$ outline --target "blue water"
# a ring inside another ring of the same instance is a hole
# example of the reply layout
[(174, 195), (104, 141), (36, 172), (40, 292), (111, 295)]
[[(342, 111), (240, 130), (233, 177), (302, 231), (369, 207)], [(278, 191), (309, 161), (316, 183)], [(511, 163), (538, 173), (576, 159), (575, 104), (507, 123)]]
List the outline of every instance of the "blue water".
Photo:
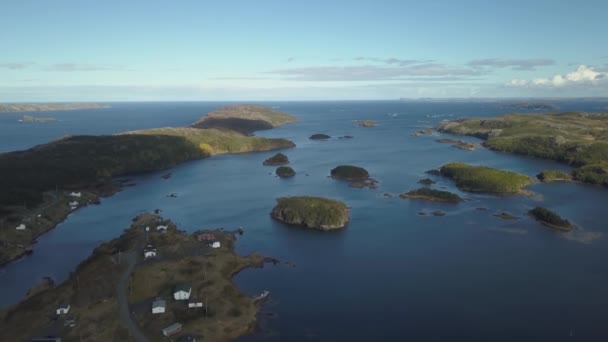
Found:
[[(428, 176), (423, 172), (453, 160), (475, 163), (521, 172), (531, 176), (546, 168), (568, 170), (567, 166), (552, 162), (492, 152), (482, 148), (470, 153), (433, 141), (436, 137), (412, 137), (410, 133), (443, 120), (469, 116), (493, 116), (509, 111), (487, 103), (410, 103), (394, 101), (371, 102), (298, 102), (265, 103), (298, 116), (302, 121), (258, 134), (264, 136), (290, 138), (298, 147), (285, 151), (298, 175), (285, 181), (269, 174), (274, 168), (262, 166), (262, 161), (275, 152), (219, 156), (174, 167), (172, 179), (162, 180), (160, 172), (131, 178), (138, 184), (102, 201), (101, 205), (77, 210), (63, 224), (40, 238), (33, 255), (0, 270), (0, 304), (13, 304), (43, 275), (61, 280), (102, 241), (118, 236), (136, 214), (157, 208), (189, 232), (202, 228), (245, 226), (245, 233), (236, 245), (240, 254), (255, 251), (294, 263), (296, 267), (268, 266), (261, 270), (245, 270), (235, 277), (236, 284), (247, 294), (270, 289), (272, 298), (264, 310), (277, 317), (263, 319), (264, 332), (239, 341), (369, 341), (373, 340), (444, 341), (541, 341), (599, 341), (608, 339), (608, 271), (605, 260), (608, 256), (608, 229), (602, 215), (608, 203), (608, 189), (571, 183), (555, 184), (536, 184), (530, 187), (537, 197), (499, 197), (462, 193), (448, 180), (437, 178), (436, 188), (444, 187), (469, 199), (456, 206), (383, 197), (384, 192), (395, 194), (418, 187), (417, 180)], [(61, 122), (27, 126), (28, 134), (21, 134), (4, 121), (0, 121), (0, 140), (4, 149), (26, 148), (62, 135), (88, 133), (104, 134), (145, 127), (186, 125), (221, 103), (147, 103), (143, 104), (116, 104), (110, 109), (53, 113)], [(288, 227), (273, 221), (269, 215), (277, 197), (293, 195), (320, 195), (342, 200), (352, 207), (350, 224), (344, 231), (324, 233)], [(377, 190), (355, 189), (326, 177), (332, 167), (345, 163), (363, 166), (381, 183)], [(581, 227), (571, 234), (555, 233), (523, 215), (536, 204), (552, 208)], [(560, 103), (560, 108), (594, 111), (606, 103)], [(358, 128), (351, 120), (371, 119), (379, 123), (377, 128)], [(515, 221), (504, 221), (492, 215), (503, 210), (521, 218)], [(308, 135), (325, 132), (335, 138), (328, 141), (309, 141)], [(419, 211), (445, 210), (445, 217), (419, 216)], [(354, 135), (354, 139), (336, 139), (345, 134)], [(178, 198), (166, 198), (171, 191), (178, 193)], [(111, 112), (113, 120), (104, 120)]]

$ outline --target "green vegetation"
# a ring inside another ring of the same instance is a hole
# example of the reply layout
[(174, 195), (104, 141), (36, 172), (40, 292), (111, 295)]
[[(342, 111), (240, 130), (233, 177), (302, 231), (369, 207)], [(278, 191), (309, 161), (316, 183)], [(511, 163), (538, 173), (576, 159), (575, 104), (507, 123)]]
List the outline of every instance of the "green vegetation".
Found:
[(105, 108), (109, 107), (108, 105), (95, 103), (60, 103), (38, 104), (34, 104), (20, 103), (18, 104), (0, 104), (0, 112), (22, 112), (45, 111), (68, 110), (97, 109), (100, 108)]
[(278, 204), (272, 209), (271, 216), (275, 219), (290, 224), (297, 225), (322, 230), (329, 230), (341, 228), (345, 226), (349, 219), (348, 212), (348, 208), (345, 203), (338, 201), (325, 198), (304, 196), (302, 197), (286, 197), (277, 199)]
[(511, 114), (493, 119), (480, 119), (474, 118), (443, 122), (437, 129), (443, 132), (475, 136), (486, 140), (483, 145), (494, 150), (554, 160), (580, 167), (573, 172), (573, 179), (584, 182), (608, 186), (608, 114), (594, 114), (574, 112), (557, 114)]
[(264, 106), (247, 104), (249, 105), (240, 105), (228, 106), (209, 113), (205, 116), (193, 124), (192, 127), (199, 128), (215, 128), (225, 130), (232, 130), (244, 134), (250, 134), (258, 130), (268, 129), (289, 123), (298, 121), (296, 118), (286, 113), (280, 112)]
[(296, 173), (293, 168), (286, 166), (281, 166), (277, 168), (275, 172), (278, 177), (285, 178), (292, 177), (296, 175)]
[(375, 121), (370, 120), (360, 120), (356, 121), (359, 127), (374, 127), (378, 125), (374, 122)]
[(541, 223), (547, 226), (558, 230), (565, 231), (569, 231), (574, 228), (572, 224), (567, 220), (562, 218), (555, 213), (545, 208), (541, 207), (536, 207), (528, 212), (531, 216)]
[(556, 170), (545, 170), (538, 174), (536, 177), (543, 182), (565, 181), (569, 181), (572, 180), (572, 175), (569, 174), (565, 172)]
[(463, 191), (492, 193), (497, 194), (511, 194), (520, 193), (524, 187), (530, 184), (532, 180), (528, 176), (508, 171), (504, 171), (483, 166), (475, 166), (462, 163), (450, 163), (440, 167), (440, 173), (445, 176), (455, 181), (457, 186)]
[(317, 133), (310, 136), (309, 139), (314, 140), (324, 140), (332, 138), (329, 135)]
[(23, 122), (32, 123), (36, 122), (39, 123), (53, 122), (57, 121), (57, 119), (48, 117), (49, 118), (40, 117), (36, 117), (25, 115), (24, 115), (22, 120)]
[(336, 179), (352, 181), (356, 181), (365, 180), (369, 179), (369, 173), (363, 168), (355, 166), (347, 165), (341, 165), (333, 169), (332, 169), (330, 173), (332, 178)]
[(281, 153), (278, 153), (273, 156), (269, 158), (266, 159), (263, 163), (263, 165), (268, 165), (273, 166), (284, 165), (289, 163), (289, 160), (287, 156)]
[(425, 200), (438, 202), (453, 203), (458, 203), (464, 200), (456, 194), (446, 191), (437, 190), (428, 188), (420, 188), (398, 195), (402, 198), (407, 198)]
[(417, 183), (425, 185), (431, 185), (436, 183), (435, 181), (429, 178), (423, 178), (425, 179), (420, 179)]

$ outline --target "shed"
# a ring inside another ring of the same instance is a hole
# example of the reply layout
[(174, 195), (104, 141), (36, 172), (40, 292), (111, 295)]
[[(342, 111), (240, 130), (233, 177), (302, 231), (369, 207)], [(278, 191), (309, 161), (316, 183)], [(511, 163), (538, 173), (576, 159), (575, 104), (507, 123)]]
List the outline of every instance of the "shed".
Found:
[(176, 334), (182, 331), (182, 325), (179, 323), (175, 323), (167, 327), (162, 330), (163, 335), (168, 337)]
[(166, 231), (168, 227), (168, 225), (160, 225), (156, 227), (156, 230), (159, 231)]
[(71, 191), (70, 196), (75, 197), (76, 197), (80, 198), (81, 196), (81, 192), (72, 192)]
[(151, 258), (156, 256), (157, 250), (153, 245), (147, 245), (144, 249), (144, 256), (146, 259)]
[(164, 300), (156, 299), (152, 304), (152, 314), (154, 314), (165, 313), (166, 305), (166, 301)]
[(210, 241), (209, 246), (211, 246), (213, 248), (220, 248), (221, 246), (221, 245), (220, 241), (216, 240), (212, 240), (214, 241)]
[(67, 314), (69, 311), (71, 306), (69, 305), (71, 304), (62, 304), (57, 307), (56, 312), (57, 315)]
[(181, 284), (181, 285), (176, 286), (174, 292), (174, 299), (177, 300), (187, 300), (190, 298), (191, 292), (191, 287), (188, 285)]
[(188, 308), (202, 308), (203, 306), (203, 302), (199, 301), (189, 301), (188, 304)]
[(16, 230), (24, 230), (26, 229), (26, 225), (22, 223), (23, 224), (18, 225), (16, 228)]

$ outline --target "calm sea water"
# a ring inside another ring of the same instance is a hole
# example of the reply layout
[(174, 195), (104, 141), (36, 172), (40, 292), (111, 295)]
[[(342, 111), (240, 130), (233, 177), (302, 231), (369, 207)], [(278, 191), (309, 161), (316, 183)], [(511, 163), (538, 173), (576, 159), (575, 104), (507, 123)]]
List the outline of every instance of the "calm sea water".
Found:
[[(285, 137), (295, 142), (298, 147), (285, 151), (298, 175), (285, 181), (270, 174), (275, 168), (262, 166), (262, 161), (275, 152), (228, 155), (183, 164), (173, 169), (173, 177), (165, 181), (158, 172), (132, 178), (137, 185), (70, 215), (66, 221), (39, 239), (34, 254), (0, 270), (0, 306), (15, 303), (41, 276), (51, 276), (60, 281), (102, 241), (118, 236), (136, 214), (158, 208), (184, 230), (192, 231), (202, 228), (245, 226), (245, 233), (236, 245), (240, 254), (255, 251), (294, 263), (296, 267), (268, 266), (261, 270), (245, 270), (235, 277), (236, 284), (249, 295), (270, 289), (271, 299), (264, 309), (273, 316), (263, 319), (264, 332), (238, 341), (488, 341), (597, 341), (608, 340), (608, 267), (608, 227), (604, 218), (608, 197), (607, 189), (577, 184), (536, 184), (530, 187), (537, 197), (499, 197), (460, 193), (449, 180), (438, 178), (435, 188), (444, 187), (469, 199), (456, 206), (383, 197), (384, 192), (397, 194), (417, 187), (416, 181), (427, 176), (424, 171), (451, 161), (462, 161), (525, 173), (531, 176), (546, 168), (568, 170), (567, 166), (552, 162), (503, 154), (481, 149), (470, 152), (432, 141), (437, 137), (413, 137), (409, 134), (444, 119), (472, 116), (495, 116), (509, 111), (493, 104), (473, 103), (413, 103), (387, 101), (379, 102), (352, 102), (264, 103), (298, 116), (302, 121), (258, 134), (269, 137)], [(3, 151), (27, 148), (67, 134), (108, 134), (137, 128), (186, 125), (223, 103), (130, 103), (99, 110), (42, 113), (60, 119), (57, 123), (26, 124), (16, 121), (23, 114), (0, 114), (0, 147)], [(318, 195), (342, 200), (352, 207), (351, 221), (345, 230), (326, 233), (296, 229), (275, 222), (268, 216), (277, 196)], [(327, 177), (330, 169), (342, 163), (363, 166), (381, 183), (378, 189), (354, 189)], [(565, 234), (546, 229), (523, 214), (536, 204), (551, 208), (580, 226), (576, 232)], [(597, 111), (607, 104), (591, 102), (562, 102), (561, 109)], [(370, 118), (378, 123), (377, 128), (359, 128), (351, 121)], [(503, 210), (521, 218), (507, 222), (492, 215)], [(325, 133), (334, 137), (328, 141), (309, 141), (309, 134)], [(445, 217), (419, 216), (419, 211), (446, 211)], [(337, 140), (337, 136), (354, 135), (354, 139)], [(165, 197), (172, 192), (179, 193), (177, 198)]]

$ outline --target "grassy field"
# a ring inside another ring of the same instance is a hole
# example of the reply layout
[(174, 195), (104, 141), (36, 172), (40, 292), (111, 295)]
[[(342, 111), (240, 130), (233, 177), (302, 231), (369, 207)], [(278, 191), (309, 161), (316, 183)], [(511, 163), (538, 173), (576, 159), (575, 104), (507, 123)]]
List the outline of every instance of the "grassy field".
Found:
[(462, 163), (449, 163), (440, 168), (440, 174), (455, 181), (457, 187), (463, 191), (489, 193), (499, 194), (504, 195), (521, 193), (523, 187), (528, 185), (533, 181), (530, 177), (517, 173), (490, 168), (491, 167), (469, 165)]
[(461, 197), (456, 194), (446, 191), (438, 190), (427, 188), (420, 188), (398, 195), (402, 198), (407, 198), (425, 200), (437, 202), (454, 203), (458, 203), (464, 201)]
[(573, 173), (573, 179), (584, 182), (608, 186), (608, 114), (594, 114), (574, 112), (555, 114), (511, 114), (492, 119), (471, 118), (444, 122), (438, 127), (439, 131), (455, 134), (476, 136), (485, 140), (484, 145), (494, 150), (554, 160), (579, 167)]
[(273, 218), (291, 224), (323, 230), (327, 230), (339, 228), (345, 226), (349, 219), (348, 212), (348, 208), (345, 203), (330, 199), (319, 197), (301, 196), (303, 197), (286, 197), (277, 199), (278, 204), (273, 209), (271, 214)]

